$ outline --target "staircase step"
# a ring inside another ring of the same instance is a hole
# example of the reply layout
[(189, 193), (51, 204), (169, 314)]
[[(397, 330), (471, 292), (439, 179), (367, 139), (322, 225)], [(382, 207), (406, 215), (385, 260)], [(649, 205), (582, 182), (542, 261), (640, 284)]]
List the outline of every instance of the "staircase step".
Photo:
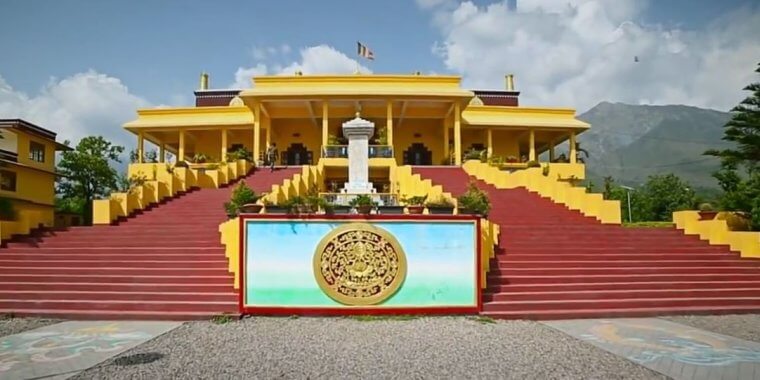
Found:
[(108, 302), (116, 300), (121, 301), (182, 301), (191, 300), (195, 302), (238, 302), (238, 294), (229, 291), (221, 293), (203, 293), (186, 291), (182, 292), (174, 292), (152, 291), (148, 292), (118, 291), (85, 291), (71, 290), (64, 286), (59, 290), (42, 292), (31, 290), (32, 291), (18, 290), (0, 290), (0, 299), (46, 300), (82, 300), (93, 301), (98, 300)]
[(6, 268), (34, 268), (34, 265), (54, 267), (58, 269), (71, 269), (96, 267), (104, 269), (118, 268), (157, 269), (173, 269), (178, 267), (188, 269), (200, 269), (227, 270), (229, 264), (221, 257), (217, 256), (215, 260), (208, 261), (192, 260), (186, 260), (183, 258), (173, 261), (164, 260), (154, 261), (139, 259), (123, 261), (124, 257), (123, 254), (119, 260), (62, 260), (58, 259), (22, 260), (8, 260), (0, 256), (0, 274)]
[(176, 321), (199, 320), (207, 320), (213, 317), (224, 313), (236, 317), (240, 317), (236, 310), (222, 310), (217, 307), (210, 307), (206, 310), (200, 311), (137, 311), (80, 309), (0, 309), (0, 314), (12, 314), (17, 317), (39, 317), (61, 319), (84, 320), (159, 320)]
[(120, 275), (127, 276), (131, 275), (138, 276), (155, 276), (159, 275), (176, 276), (222, 276), (228, 274), (226, 267), (213, 269), (205, 268), (190, 268), (178, 267), (162, 268), (144, 267), (140, 268), (136, 267), (112, 267), (107, 267), (0, 267), (0, 275), (4, 276), (15, 275), (67, 275), (71, 274), (82, 275)]
[[(501, 277), (512, 275), (525, 276), (534, 274), (547, 276), (584, 275), (647, 275), (670, 274), (674, 275), (681, 274), (687, 275), (708, 274), (740, 274), (760, 276), (760, 268), (743, 266), (729, 267), (703, 266), (653, 267), (608, 267), (570, 267), (556, 268), (552, 267), (532, 268), (507, 268), (509, 269), (493, 268), (490, 274)], [(3, 268), (0, 268), (0, 273), (3, 273)]]
[(602, 290), (570, 291), (517, 292), (502, 292), (484, 295), (484, 302), (499, 301), (512, 301), (571, 300), (639, 299), (662, 298), (718, 298), (757, 297), (760, 293), (760, 286), (752, 288), (694, 289), (665, 289), (643, 290), (614, 290), (606, 289)]
[(607, 309), (626, 309), (635, 308), (692, 307), (699, 306), (708, 307), (733, 306), (754, 307), (760, 310), (760, 296), (753, 297), (700, 297), (666, 298), (659, 297), (653, 298), (623, 298), (613, 299), (543, 300), (517, 301), (500, 301), (484, 302), (482, 311), (537, 310), (549, 310), (560, 308), (567, 310), (600, 308)]
[(760, 287), (760, 280), (730, 281), (732, 280), (720, 281), (669, 281), (614, 282), (606, 282), (548, 283), (524, 284), (505, 284), (497, 283), (491, 284), (486, 288), (486, 293), (517, 292), (578, 291), (576, 292), (589, 291), (622, 290), (657, 290), (668, 289), (672, 290), (681, 289), (708, 289), (737, 288), (756, 288)]
[(56, 300), (50, 299), (38, 300), (16, 299), (0, 298), (0, 310), (33, 309), (49, 310), (54, 309), (74, 309), (83, 310), (90, 309), (94, 311), (120, 311), (165, 312), (169, 311), (178, 312), (201, 312), (218, 309), (218, 313), (225, 312), (237, 312), (239, 303), (231, 301), (210, 301), (198, 302), (185, 300), (181, 301), (151, 300), (111, 300), (107, 301), (97, 300), (83, 300), (79, 299), (67, 300)]
[(543, 310), (527, 309), (507, 311), (495, 311), (481, 312), (482, 315), (498, 319), (515, 319), (548, 320), (577, 319), (594, 318), (651, 317), (671, 315), (710, 315), (756, 313), (760, 312), (760, 308), (756, 306), (737, 305), (723, 306), (703, 306), (698, 306), (643, 307), (610, 309), (599, 307), (584, 309), (568, 309), (560, 308), (552, 310)]

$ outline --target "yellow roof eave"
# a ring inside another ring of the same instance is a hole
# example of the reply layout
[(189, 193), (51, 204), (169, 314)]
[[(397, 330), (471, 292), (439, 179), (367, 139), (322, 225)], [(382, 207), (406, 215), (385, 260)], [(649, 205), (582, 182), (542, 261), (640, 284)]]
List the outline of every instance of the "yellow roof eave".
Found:
[(348, 75), (258, 76), (253, 78), (254, 88), (243, 90), (238, 96), (244, 98), (269, 98), (339, 97), (391, 97), (454, 98), (470, 98), (474, 96), (473, 92), (460, 88), (461, 78), (457, 76), (419, 75), (358, 75)]
[(465, 124), (470, 125), (521, 127), (560, 128), (583, 129), (589, 129), (591, 125), (575, 118), (575, 110), (568, 108), (513, 107), (495, 106), (480, 106), (470, 105), (463, 111), (462, 119)]
[(171, 108), (138, 109), (138, 119), (123, 124), (124, 128), (130, 130), (146, 128), (210, 126), (234, 126), (253, 125), (254, 121), (254, 116), (252, 111), (246, 106), (231, 107), (227, 106), (219, 107), (193, 107)]

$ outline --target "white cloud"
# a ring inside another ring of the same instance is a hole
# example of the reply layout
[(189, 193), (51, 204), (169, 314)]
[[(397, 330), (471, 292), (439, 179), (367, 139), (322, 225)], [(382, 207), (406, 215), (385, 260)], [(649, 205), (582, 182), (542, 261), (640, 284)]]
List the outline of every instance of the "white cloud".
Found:
[(129, 92), (128, 88), (118, 79), (91, 70), (59, 80), (53, 78), (37, 95), (31, 96), (14, 89), (0, 76), (0, 118), (21, 118), (57, 133), (59, 141), (70, 140), (75, 145), (81, 138), (91, 135), (101, 135), (113, 142), (125, 146), (129, 151), (135, 144), (135, 138), (122, 128), (123, 123), (132, 120), (136, 117), (136, 109), (149, 106), (149, 102), (144, 99)]
[(235, 74), (235, 82), (229, 88), (250, 88), (252, 84), (251, 78), (258, 75), (265, 75), (267, 72), (267, 67), (264, 63), (260, 63), (255, 66), (247, 68), (239, 67), (238, 68)]
[(747, 95), (740, 89), (755, 78), (753, 73), (760, 55), (760, 10), (747, 7), (719, 18), (702, 30), (682, 30), (639, 24), (646, 3), (638, 0), (538, 0), (518, 4), (517, 12), (509, 11), (505, 2), (480, 7), (468, 1), (455, 6), (444, 0), (418, 0), (419, 7), (432, 11), (433, 23), (442, 34), (442, 41), (435, 44), (432, 50), (441, 56), (447, 68), (463, 75), (465, 85), (474, 88), (503, 88), (505, 74), (514, 72), (522, 104), (572, 106), (584, 111), (603, 100), (633, 103), (684, 104), (727, 110)]
[[(247, 88), (251, 87), (251, 78), (256, 75), (277, 74), (291, 75), (300, 70), (304, 74), (340, 74), (353, 73), (357, 68), (357, 61), (349, 57), (343, 53), (328, 45), (319, 45), (305, 48), (300, 50), (300, 60), (291, 62), (286, 64), (278, 63), (266, 63), (260, 62), (253, 66), (249, 67), (238, 67), (235, 76), (235, 82), (229, 86), (232, 88)], [(290, 52), (290, 47), (287, 45), (283, 45), (279, 48), (282, 53)], [(371, 73), (371, 70), (364, 66), (358, 65), (362, 73)], [(273, 48), (265, 48), (268, 50)]]

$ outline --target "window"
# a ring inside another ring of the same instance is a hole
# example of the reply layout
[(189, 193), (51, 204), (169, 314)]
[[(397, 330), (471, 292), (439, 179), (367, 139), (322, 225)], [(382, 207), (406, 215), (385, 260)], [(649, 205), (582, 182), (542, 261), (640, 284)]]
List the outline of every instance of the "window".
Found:
[(12, 171), (4, 170), (0, 170), (0, 190), (7, 191), (16, 192), (16, 173)]
[(38, 143), (34, 142), (30, 142), (29, 159), (33, 161), (40, 162), (45, 162), (45, 145)]

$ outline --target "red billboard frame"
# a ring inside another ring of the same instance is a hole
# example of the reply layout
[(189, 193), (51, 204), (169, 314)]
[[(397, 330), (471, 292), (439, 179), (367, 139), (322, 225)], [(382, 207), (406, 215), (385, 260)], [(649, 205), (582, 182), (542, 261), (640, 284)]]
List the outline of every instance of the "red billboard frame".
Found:
[[(257, 315), (280, 316), (298, 315), (307, 316), (337, 316), (360, 315), (438, 315), (471, 314), (479, 314), (482, 309), (482, 280), (481, 249), (482, 241), (481, 222), (479, 217), (474, 215), (390, 215), (372, 214), (368, 215), (354, 214), (322, 215), (260, 214), (241, 214), (239, 218), (239, 295), (238, 299), (239, 311), (241, 315)], [(476, 275), (476, 304), (472, 306), (447, 306), (401, 307), (300, 307), (246, 306), (244, 301), (246, 270), (245, 266), (246, 246), (245, 224), (247, 220), (272, 220), (353, 221), (359, 222), (376, 221), (415, 221), (419, 222), (434, 221), (450, 221), (455, 222), (470, 221), (474, 222), (476, 239), (476, 252), (474, 256)]]

